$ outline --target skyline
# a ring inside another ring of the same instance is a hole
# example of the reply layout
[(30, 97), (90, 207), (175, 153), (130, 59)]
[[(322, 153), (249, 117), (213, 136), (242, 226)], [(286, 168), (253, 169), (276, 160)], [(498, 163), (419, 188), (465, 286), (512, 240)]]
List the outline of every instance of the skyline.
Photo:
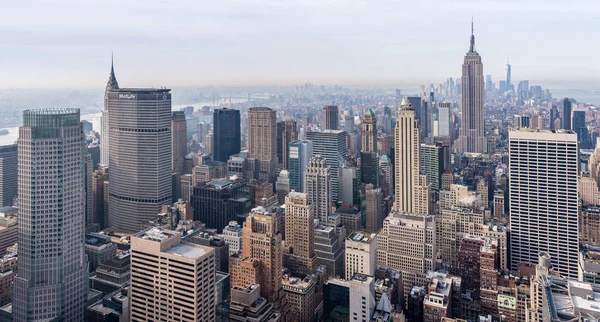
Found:
[(491, 74), (495, 82), (505, 77), (507, 57), (513, 67), (513, 82), (522, 80), (598, 82), (594, 53), (600, 45), (585, 41), (600, 36), (589, 1), (576, 2), (565, 8), (557, 1), (484, 3), (475, 1), (411, 3), (401, 5), (391, 1), (355, 3), (351, 6), (296, 1), (281, 3), (266, 1), (239, 2), (233, 1), (217, 4), (182, 1), (175, 3), (116, 2), (80, 3), (69, 0), (41, 2), (32, 7), (28, 2), (10, 3), (6, 10), (15, 13), (0, 22), (0, 28), (4, 33), (5, 56), (0, 65), (6, 77), (0, 83), (0, 88), (93, 88), (105, 82), (112, 51), (115, 55), (115, 68), (123, 82), (132, 86), (236, 86), (287, 85), (307, 82), (333, 84), (395, 84), (399, 85), (439, 83), (450, 77), (459, 78), (461, 57), (469, 50), (470, 20), (474, 17), (478, 51), (483, 57), (484, 75)]

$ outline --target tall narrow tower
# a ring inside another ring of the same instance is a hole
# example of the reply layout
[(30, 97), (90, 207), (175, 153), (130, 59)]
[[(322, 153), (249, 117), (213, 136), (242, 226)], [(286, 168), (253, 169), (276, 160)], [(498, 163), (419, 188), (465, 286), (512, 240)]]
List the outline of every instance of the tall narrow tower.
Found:
[(475, 38), (473, 32), (473, 22), (469, 51), (465, 56), (462, 68), (462, 82), (461, 86), (462, 108), (462, 114), (460, 134), (460, 152), (466, 152), (485, 153), (487, 147), (484, 130), (484, 118), (485, 114), (484, 103), (484, 83), (483, 66), (481, 57), (475, 49)]
[(507, 67), (506, 84), (506, 89), (507, 91), (511, 89), (511, 66), (508, 60), (507, 61)]
[(276, 112), (270, 108), (264, 107), (251, 107), (248, 112), (248, 156), (251, 168), (254, 172), (255, 179), (264, 180), (274, 182), (276, 179), (275, 169), (278, 162), (277, 158), (276, 129)]
[(108, 93), (114, 90), (120, 89), (115, 76), (114, 69), (114, 63), (111, 58), (111, 70), (107, 84), (105, 90), (104, 107), (102, 111), (101, 122), (101, 134), (100, 157), (100, 164), (104, 166), (109, 166), (109, 149), (110, 143), (109, 132), (109, 122), (108, 99)]
[(319, 155), (316, 155), (311, 158), (305, 170), (305, 193), (307, 194), (308, 202), (313, 209), (314, 216), (322, 222), (327, 222), (331, 211), (332, 193), (332, 182), (331, 170), (325, 158)]
[(43, 110), (25, 110), (23, 116), (23, 126), (19, 128), (18, 151), (18, 165), (19, 224), (18, 231), (19, 257), (18, 274), (14, 281), (13, 304), (13, 321), (83, 321), (88, 281), (88, 265), (85, 253), (85, 160), (84, 139), (80, 122), (80, 109), (45, 109)]
[(285, 198), (286, 215), (285, 224), (286, 228), (285, 247), (284, 258), (285, 266), (293, 272), (299, 272), (305, 274), (310, 274), (316, 266), (316, 258), (314, 235), (315, 237), (314, 211), (305, 193), (291, 192)]
[(372, 109), (369, 109), (365, 114), (363, 118), (362, 127), (362, 152), (377, 152), (377, 120), (375, 115)]
[(331, 106), (325, 105), (322, 109), (322, 130), (338, 130), (339, 115), (339, 111), (338, 106), (330, 105)]

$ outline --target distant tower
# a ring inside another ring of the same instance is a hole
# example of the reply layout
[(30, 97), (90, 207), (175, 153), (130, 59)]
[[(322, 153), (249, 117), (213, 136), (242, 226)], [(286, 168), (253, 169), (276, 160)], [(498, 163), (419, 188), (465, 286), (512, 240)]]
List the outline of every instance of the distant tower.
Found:
[(111, 70), (108, 82), (105, 89), (104, 106), (102, 111), (101, 122), (101, 129), (100, 158), (100, 164), (104, 166), (109, 166), (109, 153), (110, 141), (109, 137), (110, 133), (109, 128), (109, 121), (108, 98), (108, 93), (115, 90), (119, 90), (119, 86), (115, 76), (114, 69), (114, 63), (111, 58)]
[(19, 130), (18, 148), (19, 152), (18, 194), (19, 200), (18, 250), (19, 254), (18, 273), (13, 285), (13, 321), (83, 321), (88, 286), (88, 265), (85, 253), (85, 217), (86, 213), (85, 186), (85, 161), (84, 138), (80, 121), (80, 109), (45, 109), (43, 110), (26, 110), (23, 114), (23, 125)]
[(156, 218), (156, 214), (160, 212), (163, 205), (172, 204), (172, 147), (171, 125), (172, 117), (170, 89), (138, 88), (122, 88), (107, 92), (106, 101), (110, 115), (109, 119), (111, 144), (109, 165), (110, 177), (109, 206), (109, 225), (114, 228), (129, 232), (139, 232), (143, 223)]
[(254, 172), (254, 179), (263, 180), (273, 182), (277, 179), (275, 171), (278, 162), (277, 158), (276, 129), (276, 112), (270, 108), (264, 107), (251, 107), (248, 112), (248, 157), (251, 168)]
[(299, 192), (304, 192), (305, 186), (305, 170), (309, 161), (313, 154), (313, 145), (312, 141), (305, 141), (300, 140), (289, 143), (289, 160), (288, 165), (290, 189)]
[(462, 108), (462, 114), (460, 134), (460, 152), (466, 152), (485, 153), (487, 146), (484, 129), (484, 119), (485, 115), (484, 102), (484, 86), (483, 65), (480, 56), (475, 49), (475, 38), (473, 34), (473, 26), (472, 31), (469, 51), (465, 56), (462, 68), (462, 82), (461, 86)]
[(323, 105), (322, 120), (322, 129), (325, 130), (338, 130), (339, 117), (339, 113), (338, 106), (331, 106), (325, 105), (324, 107)]
[(562, 129), (568, 130), (572, 130), (572, 124), (571, 120), (572, 116), (572, 105), (571, 101), (567, 98), (564, 98), (563, 102), (562, 123)]
[(283, 169), (288, 169), (289, 163), (288, 165), (289, 159), (289, 144), (297, 140), (298, 139), (297, 122), (293, 119), (288, 119), (284, 121), (283, 130), (281, 137), (281, 141), (278, 144), (278, 149), (281, 148), (281, 153), (282, 157), (279, 161), (282, 163)]
[(377, 152), (377, 118), (371, 108), (365, 114), (363, 118), (362, 125), (362, 152)]
[(507, 91), (511, 90), (511, 66), (507, 59), (507, 67), (506, 84), (506, 89)]
[(173, 202), (177, 201), (181, 196), (181, 187), (180, 176), (184, 174), (185, 158), (187, 154), (187, 124), (185, 115), (183, 111), (174, 111), (172, 114), (171, 126), (172, 130), (172, 138), (171, 142), (172, 150), (172, 168), (175, 179), (175, 185), (173, 191)]
[(223, 162), (227, 162), (230, 156), (239, 153), (241, 148), (241, 130), (240, 111), (233, 109), (223, 108), (214, 110), (213, 119), (213, 160)]
[(18, 163), (18, 149), (16, 144), (11, 144), (13, 145), (0, 146), (0, 205), (1, 207), (13, 205), (14, 198), (17, 196), (17, 185)]
[(331, 171), (330, 167), (327, 164), (326, 159), (318, 155), (316, 155), (310, 159), (305, 171), (305, 192), (307, 195), (309, 204), (313, 207), (314, 211), (313, 211), (315, 218), (320, 220), (322, 222), (327, 222), (331, 209), (332, 196)]

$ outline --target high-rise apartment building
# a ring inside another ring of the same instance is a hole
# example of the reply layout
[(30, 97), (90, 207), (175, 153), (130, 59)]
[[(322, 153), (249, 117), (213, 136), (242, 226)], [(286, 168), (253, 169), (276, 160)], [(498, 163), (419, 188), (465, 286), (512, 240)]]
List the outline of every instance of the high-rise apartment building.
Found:
[(377, 247), (376, 234), (361, 232), (354, 232), (348, 236), (345, 242), (345, 279), (350, 280), (355, 273), (357, 273), (374, 276), (377, 268)]
[(535, 263), (540, 252), (547, 252), (552, 254), (554, 268), (563, 276), (577, 279), (578, 255), (578, 171), (577, 167), (578, 157), (578, 148), (577, 135), (570, 131), (551, 131), (522, 129), (509, 131), (509, 159), (510, 195), (511, 261), (512, 269), (516, 270), (519, 263)]
[(18, 173), (19, 217), (18, 234), (19, 254), (18, 275), (14, 281), (13, 304), (13, 321), (82, 321), (87, 297), (88, 273), (87, 258), (84, 251), (85, 245), (85, 226), (86, 202), (84, 193), (85, 189), (85, 159), (84, 138), (80, 121), (80, 109), (44, 109), (42, 110), (26, 110), (23, 114), (23, 125), (19, 130), (18, 148), (19, 168)]
[(305, 191), (309, 203), (313, 209), (313, 213), (316, 219), (319, 219), (321, 222), (326, 223), (332, 210), (332, 176), (330, 167), (327, 164), (326, 159), (319, 155), (316, 155), (311, 158), (305, 170)]
[(212, 248), (182, 241), (180, 233), (159, 228), (152, 228), (133, 235), (131, 239), (131, 260), (130, 321), (215, 321), (215, 275), (215, 252)]
[(290, 192), (286, 198), (285, 205), (285, 232), (286, 230), (284, 259), (285, 267), (289, 269), (293, 272), (307, 274), (311, 273), (316, 266), (316, 258), (314, 238), (315, 233), (314, 218), (314, 209), (309, 203), (306, 193)]
[(141, 228), (141, 224), (153, 219), (163, 206), (172, 203), (172, 189), (171, 108), (171, 94), (169, 89), (137, 88), (122, 88), (109, 90), (106, 95), (106, 102), (110, 116), (109, 121), (110, 154), (109, 165), (110, 172), (109, 223), (111, 227), (130, 232), (138, 232)]
[(322, 109), (322, 130), (338, 130), (339, 117), (339, 113), (338, 106), (331, 106), (325, 105)]
[(362, 152), (377, 152), (377, 119), (374, 112), (370, 109), (363, 115), (362, 126)]
[(419, 125), (415, 118), (415, 110), (407, 102), (404, 98), (399, 111), (395, 131), (395, 198), (395, 209), (402, 212), (414, 213), (418, 209), (428, 209), (427, 205), (417, 204), (426, 200), (429, 202), (430, 185), (421, 185), (427, 181), (420, 177), (420, 134)]
[(436, 270), (437, 249), (436, 226), (436, 221), (435, 216), (427, 216), (404, 213), (394, 211), (384, 220), (383, 228), (377, 235), (377, 261), (378, 265), (388, 267), (400, 271), (402, 276), (402, 284), (404, 287), (404, 298), (407, 299), (412, 286), (427, 286), (426, 275), (429, 271)]
[(304, 192), (305, 186), (305, 170), (308, 163), (313, 154), (313, 143), (310, 141), (304, 141), (300, 140), (289, 143), (289, 157), (288, 168), (289, 174), (290, 190), (293, 190), (297, 192)]
[(338, 195), (339, 187), (339, 171), (340, 165), (344, 163), (347, 150), (346, 147), (346, 132), (338, 130), (324, 130), (326, 131), (314, 132), (307, 132), (306, 136), (307, 140), (313, 141), (313, 155), (321, 155), (326, 159), (327, 165), (331, 168), (332, 184), (332, 200), (336, 203), (339, 199)]
[(270, 108), (264, 107), (251, 107), (248, 112), (248, 162), (250, 169), (253, 173), (254, 179), (274, 182), (276, 178), (275, 170), (278, 163), (277, 157), (276, 126), (276, 112)]
[(487, 148), (487, 142), (485, 137), (484, 120), (485, 116), (484, 101), (484, 85), (483, 66), (480, 55), (475, 49), (475, 38), (472, 29), (469, 52), (465, 56), (462, 68), (462, 80), (461, 87), (462, 91), (461, 95), (462, 111), (459, 147), (461, 152), (466, 152), (485, 153)]
[(111, 70), (107, 84), (105, 90), (104, 102), (104, 106), (102, 111), (101, 122), (101, 133), (100, 156), (100, 164), (105, 166), (109, 166), (110, 142), (110, 137), (109, 112), (108, 103), (109, 95), (108, 95), (111, 91), (118, 90), (119, 86), (114, 72), (114, 65), (111, 60)]
[(9, 206), (13, 205), (13, 201), (17, 195), (17, 190), (18, 150), (17, 143), (12, 145), (0, 146), (0, 207)]
[(240, 111), (233, 109), (223, 108), (221, 109), (215, 109), (213, 115), (213, 160), (223, 162), (227, 162), (230, 156), (234, 155), (240, 152), (241, 146), (241, 126)]

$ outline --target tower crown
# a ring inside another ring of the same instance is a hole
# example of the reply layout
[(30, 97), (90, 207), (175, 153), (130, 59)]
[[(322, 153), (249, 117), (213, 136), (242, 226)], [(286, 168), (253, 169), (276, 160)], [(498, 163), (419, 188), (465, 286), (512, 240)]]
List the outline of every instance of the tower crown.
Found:
[(114, 60), (112, 56), (111, 58), (111, 70), (108, 82), (107, 81), (106, 92), (107, 92), (114, 89), (118, 89), (119, 87), (118, 82), (117, 82), (114, 70)]

